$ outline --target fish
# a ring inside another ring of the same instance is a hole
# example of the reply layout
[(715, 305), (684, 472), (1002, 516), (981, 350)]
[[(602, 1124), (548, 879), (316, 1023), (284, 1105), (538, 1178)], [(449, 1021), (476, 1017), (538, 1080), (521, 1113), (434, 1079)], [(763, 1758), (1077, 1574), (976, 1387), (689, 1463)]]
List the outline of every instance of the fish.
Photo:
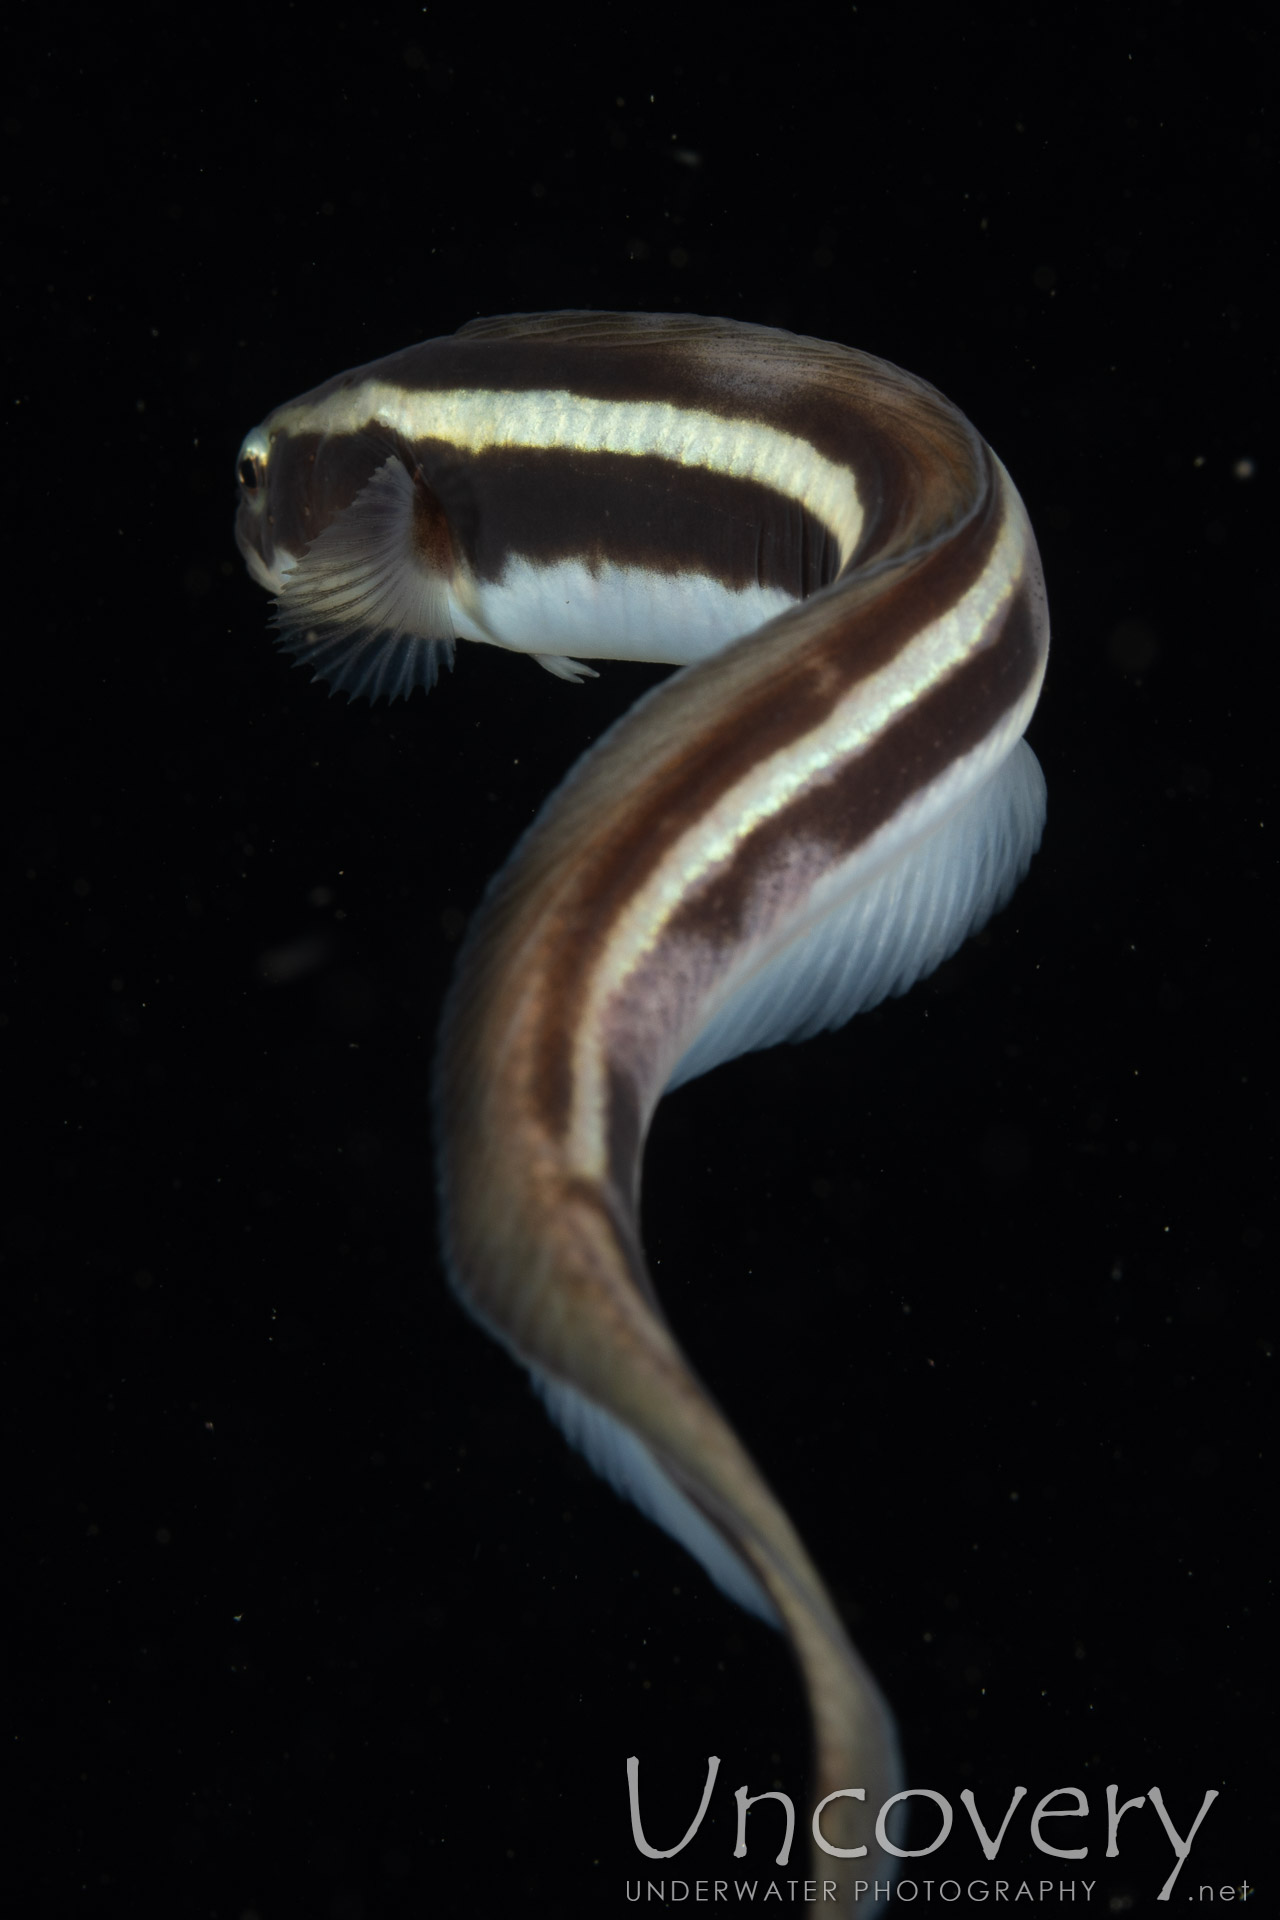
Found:
[(570, 769), (492, 882), (464, 937), (441, 1023), (434, 1086), (442, 1256), (458, 1299), (528, 1373), (552, 1417), (602, 1476), (683, 1545), (727, 1596), (787, 1635), (806, 1691), (815, 1742), (812, 1876), (836, 1888), (824, 1905), (851, 1914), (859, 1885), (885, 1899), (897, 1864), (902, 1768), (894, 1719), (785, 1510), (681, 1350), (644, 1259), (638, 1216), (644, 1138), (662, 1093), (739, 1054), (834, 1028), (930, 972), (1007, 901), (1041, 843), (1045, 782), (1025, 735), (1045, 674), (1050, 630), (1042, 568), (1027, 512), (1005, 468), (963, 414), (925, 381), (853, 348), (730, 319), (567, 311), (485, 319), (337, 376), (273, 412), (241, 445), (236, 537), (251, 576), (274, 595), (278, 645), (336, 692), (393, 700), (432, 686), (463, 640), (527, 654), (556, 676), (580, 681), (592, 660), (642, 659), (675, 666)]

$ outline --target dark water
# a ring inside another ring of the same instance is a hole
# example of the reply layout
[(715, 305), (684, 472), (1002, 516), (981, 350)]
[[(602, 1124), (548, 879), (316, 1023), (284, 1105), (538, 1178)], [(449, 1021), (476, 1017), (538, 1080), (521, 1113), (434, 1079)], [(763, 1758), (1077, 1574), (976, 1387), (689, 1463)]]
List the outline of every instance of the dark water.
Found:
[[(12, 613), (7, 646), (35, 695), (11, 702), (13, 1184), (3, 1220), (15, 1333), (19, 1726), (44, 1910), (347, 1920), (437, 1912), (624, 1913), (628, 1879), (777, 1874), (761, 1807), (747, 1863), (733, 1861), (734, 1788), (791, 1792), (807, 1829), (807, 1726), (785, 1652), (568, 1455), (516, 1374), (446, 1298), (437, 1264), (426, 1096), (435, 1021), (459, 933), (486, 880), (574, 757), (655, 675), (617, 666), (581, 689), (479, 648), (431, 695), (390, 711), (331, 702), (278, 659), (230, 539), (236, 445), (269, 407), (339, 369), (488, 312), (570, 305), (716, 311), (849, 341), (925, 374), (967, 410), (1013, 471), (1040, 535), (1055, 627), (1048, 683), (1030, 735), (1049, 779), (1049, 832), (1012, 907), (929, 983), (837, 1036), (733, 1064), (662, 1107), (647, 1156), (646, 1240), (675, 1328), (794, 1514), (899, 1715), (910, 1783), (945, 1795), (957, 1825), (916, 1876), (1036, 1887), (1036, 1904), (1148, 1912), (1174, 1858), (1149, 1802), (1105, 1859), (1107, 1785), (1125, 1801), (1158, 1786), (1180, 1831), (1218, 1788), (1173, 1898), (1262, 1879), (1267, 1500), (1259, 1462), (1272, 1335), (1263, 1034), (1268, 445), (1262, 434), (1262, 135), (1255, 49), (1241, 29), (1118, 12), (1086, 31), (1050, 15), (1003, 30), (846, 11), (803, 33), (776, 19), (719, 53), (685, 50), (685, 23), (598, 19), (518, 54), (494, 20), (398, 8), (328, 27), (303, 12), (28, 27), (11, 79)], [(624, 1761), (640, 1755), (646, 1828), (668, 1846), (693, 1817), (710, 1753), (723, 1768), (703, 1833), (675, 1862), (642, 1863), (629, 1834)], [(1056, 1787), (1081, 1788), (1089, 1813), (1042, 1829), (1073, 1861), (1032, 1846), (1031, 1809)], [(984, 1861), (959, 1793), (996, 1828), (1017, 1784), (1028, 1788), (997, 1861)]]

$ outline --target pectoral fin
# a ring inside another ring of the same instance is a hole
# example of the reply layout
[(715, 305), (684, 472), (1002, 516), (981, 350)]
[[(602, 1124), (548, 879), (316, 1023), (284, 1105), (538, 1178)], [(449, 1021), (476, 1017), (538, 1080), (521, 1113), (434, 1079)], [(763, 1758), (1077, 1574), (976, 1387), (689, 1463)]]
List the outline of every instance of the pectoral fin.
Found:
[(452, 665), (454, 636), (448, 589), (454, 569), (452, 543), (442, 506), (419, 472), (413, 475), (397, 454), (377, 469), (349, 506), (316, 539), (289, 574), (275, 607), (282, 649), (313, 669), (313, 675), (352, 698), (406, 697), (415, 687), (432, 688), (441, 664)]

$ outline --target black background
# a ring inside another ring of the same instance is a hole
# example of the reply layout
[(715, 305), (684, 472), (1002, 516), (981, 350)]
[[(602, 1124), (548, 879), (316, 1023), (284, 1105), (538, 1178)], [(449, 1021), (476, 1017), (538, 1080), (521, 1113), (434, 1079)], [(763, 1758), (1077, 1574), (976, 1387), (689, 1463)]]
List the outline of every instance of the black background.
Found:
[[(645, 1238), (672, 1321), (809, 1540), (899, 1716), (910, 1782), (948, 1795), (958, 1827), (918, 1876), (1077, 1880), (1076, 1909), (1150, 1911), (1173, 1856), (1148, 1804), (1105, 1860), (1104, 1786), (1161, 1791), (1184, 1831), (1209, 1786), (1221, 1789), (1175, 1890), (1266, 1881), (1263, 1623), (1270, 1498), (1259, 1464), (1271, 1334), (1261, 1001), (1272, 481), (1260, 415), (1274, 344), (1265, 311), (1263, 41), (1186, 5), (1102, 14), (676, 11), (535, 22), (526, 44), (489, 12), (403, 8), (31, 15), (8, 63), (9, 615), (13, 966), (4, 1037), (13, 1055), (5, 1296), (15, 1309), (15, 1729), (44, 1911), (354, 1920), (444, 1911), (622, 1914), (641, 1864), (628, 1831), (624, 1759), (639, 1754), (651, 1838), (683, 1832), (712, 1752), (722, 1779), (700, 1846), (649, 1873), (733, 1874), (733, 1788), (784, 1785), (805, 1812), (808, 1731), (786, 1652), (566, 1453), (517, 1374), (447, 1298), (436, 1257), (427, 1092), (435, 1023), (458, 936), (487, 879), (567, 766), (656, 673), (615, 665), (578, 690), (491, 649), (467, 648), (441, 687), (392, 710), (330, 700), (278, 657), (230, 539), (237, 443), (273, 405), (338, 370), (487, 313), (561, 306), (686, 309), (767, 322), (863, 346), (930, 378), (966, 410), (1011, 468), (1041, 539), (1056, 636), (1033, 740), (1051, 796), (1045, 845), (1012, 907), (929, 983), (836, 1036), (734, 1063), (660, 1109), (646, 1163)], [(1087, 1791), (1086, 1861), (1047, 1860), (1027, 1838), (1033, 1802), (1067, 1784)], [(1030, 1792), (991, 1868), (958, 1802), (966, 1785), (994, 1825), (1018, 1782)]]

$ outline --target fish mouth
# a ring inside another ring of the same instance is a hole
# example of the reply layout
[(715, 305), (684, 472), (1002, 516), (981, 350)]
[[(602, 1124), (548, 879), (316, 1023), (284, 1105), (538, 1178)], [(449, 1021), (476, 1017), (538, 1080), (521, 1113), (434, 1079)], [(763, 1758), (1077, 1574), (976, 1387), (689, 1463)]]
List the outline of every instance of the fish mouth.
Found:
[(289, 577), (297, 565), (297, 559), (283, 550), (276, 550), (271, 565), (253, 548), (246, 555), (246, 562), (251, 576), (270, 593), (278, 595), (284, 591)]
[(288, 577), (297, 566), (297, 557), (280, 547), (271, 546), (269, 558), (259, 545), (260, 529), (256, 527), (247, 528), (238, 522), (236, 528), (237, 544), (251, 578), (270, 594), (279, 595), (284, 589)]

